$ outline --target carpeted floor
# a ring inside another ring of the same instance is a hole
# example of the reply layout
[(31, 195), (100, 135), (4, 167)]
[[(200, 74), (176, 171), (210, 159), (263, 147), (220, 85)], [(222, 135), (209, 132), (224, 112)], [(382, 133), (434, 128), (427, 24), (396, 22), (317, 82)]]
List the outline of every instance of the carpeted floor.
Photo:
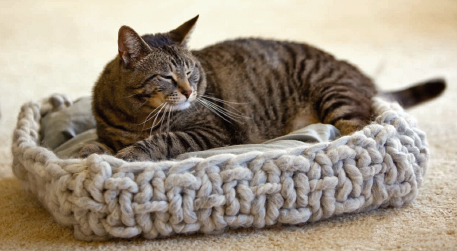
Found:
[[(222, 3), (214, 1), (146, 1), (142, 3), (130, 1), (0, 1), (0, 104), (2, 116), (0, 126), (0, 250), (32, 249), (43, 250), (91, 249), (106, 250), (118, 249), (141, 250), (161, 249), (168, 250), (266, 249), (357, 250), (403, 249), (408, 250), (457, 250), (457, 51), (457, 1), (453, 0), (326, 1), (229, 1)], [(417, 201), (403, 208), (379, 210), (368, 213), (344, 216), (317, 223), (300, 226), (258, 230), (250, 229), (232, 231), (216, 236), (200, 235), (184, 236), (158, 240), (116, 240), (100, 243), (88, 243), (75, 240), (72, 229), (60, 227), (34, 198), (23, 190), (20, 183), (11, 172), (11, 144), (12, 132), (21, 105), (27, 101), (40, 99), (56, 92), (67, 93), (73, 98), (90, 94), (92, 85), (106, 62), (117, 54), (117, 30), (123, 24), (130, 25), (141, 34), (167, 31), (199, 13), (200, 19), (190, 45), (196, 49), (228, 38), (254, 36), (304, 41), (320, 47), (356, 64), (375, 79), (382, 89), (396, 89), (426, 78), (440, 76), (447, 78), (448, 88), (444, 96), (434, 101), (411, 110), (418, 120), (419, 124), (427, 133), (432, 152), (429, 168)]]

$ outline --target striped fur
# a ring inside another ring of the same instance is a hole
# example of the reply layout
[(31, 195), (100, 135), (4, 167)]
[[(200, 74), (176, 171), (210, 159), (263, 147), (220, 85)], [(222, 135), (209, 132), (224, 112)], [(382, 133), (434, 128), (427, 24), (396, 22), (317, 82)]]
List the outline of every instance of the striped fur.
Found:
[(140, 37), (131, 28), (124, 26), (119, 33), (119, 55), (108, 64), (94, 87), (93, 98), (93, 111), (97, 121), (98, 144), (85, 147), (80, 156), (96, 152), (108, 151), (126, 160), (159, 160), (173, 158), (184, 152), (205, 150), (211, 148), (237, 144), (257, 143), (283, 135), (312, 123), (319, 122), (333, 124), (344, 134), (349, 134), (367, 124), (370, 119), (371, 98), (378, 93), (372, 81), (354, 66), (307, 44), (259, 39), (240, 39), (222, 42), (198, 51), (187, 51), (186, 43), (197, 19), (197, 16), (171, 32)]

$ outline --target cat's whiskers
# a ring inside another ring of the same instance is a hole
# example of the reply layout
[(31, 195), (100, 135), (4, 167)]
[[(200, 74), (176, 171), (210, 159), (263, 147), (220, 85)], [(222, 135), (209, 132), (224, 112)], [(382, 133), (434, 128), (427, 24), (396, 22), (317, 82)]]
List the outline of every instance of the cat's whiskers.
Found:
[(216, 106), (212, 103), (206, 103), (210, 106), (216, 111), (220, 114), (225, 116), (230, 119), (237, 122), (240, 122), (237, 118), (233, 116), (228, 113), (224, 112), (223, 110)]
[(162, 106), (162, 105), (160, 106), (155, 109), (150, 113), (148, 115), (143, 123), (137, 125), (141, 125), (141, 124), (143, 125), (141, 131), (145, 130), (144, 127), (145, 127), (147, 122), (158, 115), (160, 111), (154, 114), (155, 111)]
[(212, 99), (219, 102), (224, 103), (228, 104), (226, 103), (241, 105), (245, 105), (248, 103), (242, 103), (231, 101), (223, 100), (215, 97), (204, 95), (202, 95), (202, 97)]
[(197, 99), (198, 102), (200, 103), (212, 112), (227, 122), (231, 124), (232, 124), (232, 123), (221, 115), (220, 115), (218, 111), (215, 110), (201, 99)]
[(250, 117), (245, 116), (229, 110), (216, 104), (215, 103), (205, 99), (201, 98), (197, 100), (211, 111), (228, 122), (232, 123), (226, 119), (229, 119), (240, 123), (239, 119), (248, 118)]
[(167, 136), (169, 133), (170, 119), (170, 117), (173, 115), (171, 115), (173, 111), (172, 107), (170, 107), (170, 110), (168, 115), (167, 126)]
[(162, 133), (162, 126), (165, 119), (167, 115), (167, 109), (170, 108), (171, 110), (172, 106), (170, 105), (169, 107), (167, 104), (167, 107), (165, 109), (161, 119), (158, 123), (160, 123), (159, 132), (160, 133)]
[[(159, 130), (160, 134), (162, 131), (162, 127), (166, 119), (167, 129), (167, 135), (169, 132), (170, 122), (172, 115), (173, 112), (174, 114), (173, 108), (174, 107), (166, 102), (160, 105), (150, 113), (149, 114), (146, 119), (143, 123), (143, 127), (142, 131), (145, 130), (144, 127), (146, 122), (152, 119), (154, 119), (151, 127), (147, 128), (147, 130), (150, 130), (150, 137), (152, 134), (152, 130), (160, 124)], [(156, 112), (154, 112), (158, 109), (160, 109)], [(159, 119), (158, 121), (156, 120)]]
[[(207, 99), (210, 99), (215, 101), (216, 102), (222, 103), (235, 110), (240, 113), (241, 113), (238, 109), (231, 105), (231, 104), (238, 105), (245, 105), (248, 103), (240, 103), (231, 101), (227, 101), (213, 97), (204, 95), (202, 95), (202, 98), (205, 98), (208, 101)], [(216, 103), (210, 101), (210, 102), (214, 104)]]
[(161, 122), (159, 121), (156, 125), (155, 122), (156, 122), (159, 115), (163, 108), (165, 108), (169, 105), (167, 103), (163, 103), (162, 108), (158, 111), (154, 117), (154, 119), (150, 128), (147, 129), (150, 129), (150, 135), (152, 135), (153, 128), (159, 124)]
[[(155, 111), (160, 108), (163, 108), (164, 105), (166, 105), (166, 103), (162, 103), (162, 104), (155, 108), (146, 118), (145, 122), (142, 123), (145, 123), (151, 119), (152, 118), (151, 114)], [(150, 115), (151, 117), (151, 118), (149, 117)], [(160, 110), (159, 111), (160, 113)]]
[(155, 111), (160, 108), (164, 106), (166, 104), (164, 103), (160, 105), (154, 109), (154, 110), (149, 113), (144, 122), (137, 124), (138, 125), (143, 125), (142, 130), (143, 132), (145, 124), (155, 116), (153, 115), (157, 115), (159, 113), (154, 114)]
[[(249, 119), (249, 117), (243, 115), (229, 110), (212, 102), (208, 100), (202, 99), (206, 103), (211, 106), (216, 110), (217, 110), (228, 117), (236, 121), (237, 121), (236, 118), (240, 119), (245, 118)], [(236, 110), (239, 112), (241, 111)]]
[(134, 108), (134, 111), (136, 111), (146, 104), (146, 103), (150, 100), (146, 99), (145, 102), (141, 103), (138, 107)]
[(134, 96), (139, 95), (140, 94), (135, 93), (133, 94), (122, 98), (126, 99), (129, 98), (130, 98)]

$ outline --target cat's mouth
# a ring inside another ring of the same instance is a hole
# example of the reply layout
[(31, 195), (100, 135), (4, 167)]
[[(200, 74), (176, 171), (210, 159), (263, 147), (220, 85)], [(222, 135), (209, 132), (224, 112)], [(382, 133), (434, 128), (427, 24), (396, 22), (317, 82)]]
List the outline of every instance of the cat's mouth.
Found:
[(174, 95), (168, 96), (165, 101), (165, 103), (167, 103), (169, 107), (170, 111), (178, 111), (188, 109), (191, 105), (192, 102), (195, 101), (197, 94), (195, 91), (194, 92), (185, 98), (181, 95), (177, 97)]

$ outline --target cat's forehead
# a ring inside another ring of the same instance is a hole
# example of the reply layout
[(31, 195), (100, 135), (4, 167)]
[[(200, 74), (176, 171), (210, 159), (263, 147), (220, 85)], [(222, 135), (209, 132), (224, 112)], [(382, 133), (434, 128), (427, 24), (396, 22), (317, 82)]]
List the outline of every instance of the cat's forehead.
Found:
[(192, 63), (193, 59), (191, 54), (187, 51), (175, 46), (165, 46), (163, 47), (152, 47), (150, 53), (147, 57), (144, 63), (149, 67), (147, 68), (152, 68), (159, 71), (164, 71), (168, 70), (172, 68), (182, 68), (189, 67)]

